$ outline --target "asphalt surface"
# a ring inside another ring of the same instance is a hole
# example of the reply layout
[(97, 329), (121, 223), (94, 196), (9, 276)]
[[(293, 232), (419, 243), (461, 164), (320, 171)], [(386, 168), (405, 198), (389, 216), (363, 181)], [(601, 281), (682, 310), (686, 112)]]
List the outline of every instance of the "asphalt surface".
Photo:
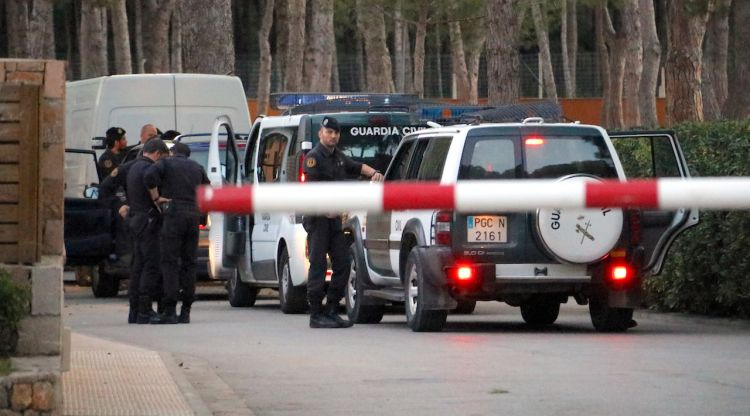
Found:
[(283, 315), (274, 297), (265, 295), (254, 308), (230, 308), (220, 286), (199, 288), (200, 301), (194, 304), (191, 325), (154, 326), (126, 324), (127, 307), (124, 291), (115, 299), (94, 299), (89, 288), (65, 284), (65, 324), (75, 332), (171, 354), (187, 372), (204, 400), (210, 401), (215, 394), (201, 386), (200, 379), (213, 380), (231, 390), (228, 394), (259, 415), (494, 415), (498, 414), (613, 415), (750, 415), (750, 327), (748, 323), (639, 312), (637, 327), (624, 334), (600, 334), (593, 331), (585, 305), (564, 304), (557, 324), (547, 329), (534, 329), (523, 324), (519, 310), (500, 303), (480, 303), (473, 315), (449, 316), (445, 332), (415, 334), (406, 327), (403, 311), (394, 308), (379, 325), (359, 325), (343, 330), (309, 329), (306, 315)]

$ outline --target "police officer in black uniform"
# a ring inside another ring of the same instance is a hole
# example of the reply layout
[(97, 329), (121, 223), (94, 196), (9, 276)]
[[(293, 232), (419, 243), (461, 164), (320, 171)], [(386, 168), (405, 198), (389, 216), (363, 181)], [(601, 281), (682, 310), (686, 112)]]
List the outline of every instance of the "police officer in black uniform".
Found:
[(97, 165), (99, 172), (99, 176), (102, 178), (109, 176), (112, 171), (119, 166), (126, 152), (127, 144), (126, 131), (119, 127), (112, 127), (107, 130), (105, 139), (106, 149), (104, 153), (100, 157)]
[(133, 161), (122, 165), (111, 173), (110, 177), (101, 184), (100, 189), (104, 198), (110, 197), (120, 185), (127, 191), (127, 206), (117, 202), (113, 202), (121, 216), (127, 216), (128, 226), (133, 242), (133, 260), (129, 285), (129, 296), (131, 311), (129, 315), (129, 323), (134, 316), (137, 324), (148, 324), (156, 314), (153, 310), (152, 302), (159, 294), (160, 271), (159, 254), (159, 232), (161, 224), (160, 213), (145, 184), (144, 177), (146, 169), (169, 152), (162, 139), (154, 139), (143, 145), (143, 154)]
[[(311, 310), (310, 328), (345, 328), (353, 326), (351, 322), (340, 317), (337, 311), (338, 304), (343, 297), (350, 267), (349, 246), (342, 228), (342, 219), (340, 215), (329, 215), (325, 216), (304, 216), (303, 225), (308, 234), (310, 265), (307, 284), (308, 298)], [(324, 117), (318, 135), (320, 142), (305, 157), (305, 172), (308, 181), (341, 181), (357, 174), (367, 177), (375, 181), (383, 181), (383, 175), (368, 165), (354, 161), (345, 155), (336, 147), (340, 138), (340, 125), (334, 117)], [(330, 255), (332, 266), (332, 277), (327, 293), (325, 291), (325, 280), (327, 265), (326, 254)], [(325, 310), (322, 305), (323, 298), (327, 298)]]
[[(161, 269), (164, 280), (163, 286), (164, 294), (164, 313), (153, 319), (151, 323), (162, 324), (189, 323), (191, 306), (194, 300), (196, 271), (196, 254), (199, 237), (200, 214), (196, 201), (196, 186), (210, 183), (203, 167), (198, 163), (188, 158), (191, 150), (187, 145), (177, 142), (171, 149), (172, 157), (166, 158), (148, 168), (145, 175), (145, 182), (153, 199), (162, 205), (163, 223), (160, 234), (161, 260)], [(176, 314), (176, 306), (180, 289), (182, 293), (182, 303), (179, 319)]]

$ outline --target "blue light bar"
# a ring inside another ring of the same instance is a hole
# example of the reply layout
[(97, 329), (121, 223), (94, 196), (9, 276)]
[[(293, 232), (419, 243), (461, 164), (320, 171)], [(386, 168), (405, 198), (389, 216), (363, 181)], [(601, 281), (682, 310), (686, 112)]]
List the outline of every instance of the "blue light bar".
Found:
[(297, 93), (292, 92), (288, 93), (274, 93), (270, 95), (270, 106), (275, 109), (280, 110), (284, 110), (295, 106), (318, 103), (318, 102), (325, 101), (348, 99), (355, 100), (359, 102), (371, 100), (381, 103), (390, 101), (392, 99), (417, 98), (416, 94), (402, 94), (358, 93), (336, 93), (332, 92), (326, 93)]

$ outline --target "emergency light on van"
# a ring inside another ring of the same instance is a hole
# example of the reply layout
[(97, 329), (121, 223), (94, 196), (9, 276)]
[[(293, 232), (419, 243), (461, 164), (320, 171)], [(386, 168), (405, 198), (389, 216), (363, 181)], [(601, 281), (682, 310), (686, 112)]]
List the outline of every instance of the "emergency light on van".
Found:
[(524, 142), (526, 146), (540, 146), (544, 144), (544, 139), (540, 136), (528, 136), (525, 140)]

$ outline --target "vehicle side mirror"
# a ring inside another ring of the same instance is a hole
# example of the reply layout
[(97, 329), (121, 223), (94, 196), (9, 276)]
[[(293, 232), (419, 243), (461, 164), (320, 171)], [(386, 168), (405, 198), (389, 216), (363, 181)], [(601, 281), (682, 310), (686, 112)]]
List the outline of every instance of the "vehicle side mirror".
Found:
[(104, 137), (98, 136), (92, 138), (92, 144), (91, 148), (97, 150), (102, 150), (106, 148), (106, 138)]
[(92, 185), (90, 186), (86, 186), (84, 189), (83, 194), (84, 198), (89, 199), (98, 199), (98, 186)]

